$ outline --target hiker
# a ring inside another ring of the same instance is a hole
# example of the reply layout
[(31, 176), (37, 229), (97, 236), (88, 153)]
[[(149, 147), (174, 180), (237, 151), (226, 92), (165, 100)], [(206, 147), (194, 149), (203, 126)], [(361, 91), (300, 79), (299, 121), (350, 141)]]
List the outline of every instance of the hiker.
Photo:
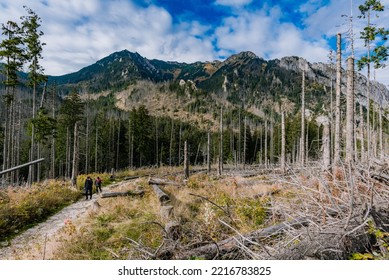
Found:
[(101, 184), (102, 186), (102, 179), (101, 181), (100, 177), (97, 177), (96, 181), (95, 179), (96, 193), (100, 193), (98, 192), (102, 193)]
[(88, 193), (91, 200), (92, 198), (92, 191), (93, 181), (91, 177), (89, 176), (88, 175), (86, 181), (85, 179), (84, 190), (85, 190), (86, 200), (88, 199)]

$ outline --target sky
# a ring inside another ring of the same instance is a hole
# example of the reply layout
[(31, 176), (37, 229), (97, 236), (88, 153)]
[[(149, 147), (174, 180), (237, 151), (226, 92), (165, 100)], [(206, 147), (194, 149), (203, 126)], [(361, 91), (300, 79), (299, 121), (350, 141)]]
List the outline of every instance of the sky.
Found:
[[(250, 51), (265, 59), (274, 59), (292, 55), (302, 57), (311, 62), (329, 62), (328, 53), (335, 48), (336, 33), (342, 33), (344, 41), (344, 60), (350, 52), (350, 46), (348, 42), (349, 18), (352, 12), (354, 24), (356, 58), (366, 54), (366, 49), (360, 37), (360, 31), (366, 23), (365, 19), (358, 19), (359, 12), (358, 7), (364, 0), (199, 0), (0, 0), (0, 23), (5, 23), (9, 20), (20, 22), (20, 17), (27, 14), (22, 6), (26, 5), (36, 12), (42, 20), (41, 29), (44, 33), (41, 40), (45, 43), (42, 64), (47, 75), (60, 75), (75, 72), (114, 52), (126, 49), (132, 52), (136, 52), (149, 59), (157, 59), (190, 63), (200, 61), (223, 60), (234, 54), (244, 51)], [(387, 10), (372, 19), (373, 23), (389, 28), (389, 0), (380, 0)], [(389, 86), (389, 67), (376, 71), (376, 79)]]

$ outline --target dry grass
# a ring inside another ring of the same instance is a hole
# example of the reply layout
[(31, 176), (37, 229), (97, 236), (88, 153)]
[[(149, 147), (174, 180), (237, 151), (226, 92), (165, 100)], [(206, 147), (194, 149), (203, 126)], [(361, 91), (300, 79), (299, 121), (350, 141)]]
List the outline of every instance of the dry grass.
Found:
[[(350, 173), (344, 168), (337, 169), (334, 175), (321, 173), (307, 168), (305, 172), (287, 177), (273, 177), (259, 176), (248, 178), (233, 176), (222, 177), (210, 176), (204, 173), (192, 174), (189, 180), (185, 183), (179, 168), (164, 167), (159, 169), (128, 170), (116, 174), (117, 181), (129, 176), (141, 176), (140, 178), (120, 182), (112, 185), (112, 191), (121, 191), (133, 190), (140, 187), (146, 191), (143, 197), (128, 197), (98, 198), (98, 206), (92, 208), (85, 219), (78, 221), (67, 221), (66, 225), (57, 241), (58, 249), (53, 255), (53, 259), (155, 259), (164, 248), (174, 246), (183, 251), (203, 245), (218, 242), (238, 233), (245, 234), (282, 222), (303, 218), (309, 221), (310, 225), (306, 228), (296, 229), (291, 228), (283, 234), (272, 236), (261, 241), (261, 246), (253, 245), (248, 248), (240, 248), (224, 258), (303, 258), (299, 253), (305, 249), (308, 257), (314, 243), (318, 251), (327, 241), (336, 242), (347, 236), (351, 238), (356, 234), (368, 234), (376, 239), (381, 251), (373, 248), (375, 258), (388, 258), (384, 250), (389, 247), (388, 233), (368, 221), (369, 213), (369, 205), (387, 205), (389, 193), (383, 184), (368, 182), (356, 173)], [(181, 184), (160, 187), (170, 196), (170, 205), (175, 208), (169, 218), (161, 216), (162, 206), (148, 182), (150, 174)], [(180, 224), (180, 234), (177, 240), (168, 239), (165, 230), (166, 223), (173, 220)], [(367, 259), (373, 252), (355, 251), (348, 255)], [(334, 239), (321, 239), (328, 236), (335, 232)], [(106, 174), (101, 176), (106, 184), (109, 180)], [(11, 198), (12, 194), (1, 196)], [(20, 197), (19, 202), (27, 199)]]
[[(165, 233), (163, 228), (169, 220), (161, 216), (161, 206), (151, 187), (147, 183), (147, 178), (141, 178), (126, 184), (117, 185), (118, 191), (123, 191), (133, 189), (137, 186), (142, 186), (145, 190), (145, 196), (141, 198), (122, 197), (105, 199), (99, 199), (98, 203), (102, 206), (96, 211), (92, 210), (87, 218), (82, 223), (71, 228), (71, 235), (65, 227), (65, 233), (62, 238), (60, 247), (54, 257), (56, 259), (147, 259), (152, 257), (165, 240)], [(179, 222), (181, 226), (181, 234), (178, 242), (184, 247), (190, 247), (207, 242), (218, 241), (234, 233), (220, 222), (219, 219), (227, 222), (243, 232), (248, 232), (262, 226), (266, 220), (267, 215), (266, 208), (268, 198), (258, 199), (252, 198), (250, 193), (245, 196), (244, 192), (237, 192), (233, 178), (220, 180), (204, 174), (192, 175), (185, 187), (173, 186), (164, 186), (164, 191), (171, 197), (171, 203), (174, 207), (171, 219)], [(178, 182), (182, 182), (182, 175), (170, 175), (165, 178)], [(168, 173), (176, 170), (164, 168), (157, 173)]]
[(42, 183), (34, 185), (31, 188), (23, 187), (14, 188), (12, 187), (0, 190), (0, 239), (3, 240), (9, 238), (18, 233), (44, 220), (51, 215), (57, 212), (65, 206), (79, 199), (80, 193), (73, 188), (68, 183), (49, 180)]

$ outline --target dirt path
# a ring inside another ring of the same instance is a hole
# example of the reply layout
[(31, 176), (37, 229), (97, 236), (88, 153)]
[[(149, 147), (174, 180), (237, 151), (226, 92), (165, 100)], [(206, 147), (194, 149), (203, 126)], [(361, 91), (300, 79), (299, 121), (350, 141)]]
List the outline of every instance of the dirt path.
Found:
[[(58, 238), (59, 238), (61, 229), (65, 226), (65, 221), (70, 221), (75, 224), (80, 223), (82, 219), (87, 216), (88, 211), (92, 209), (95, 201), (100, 199), (101, 195), (93, 194), (92, 200), (85, 200), (84, 198), (63, 209), (44, 222), (37, 225), (31, 228), (12, 239), (5, 247), (0, 247), (0, 260), (34, 260), (51, 259), (56, 247), (59, 243)], [(106, 192), (112, 189), (120, 187), (124, 184), (128, 184), (128, 182), (117, 183), (103, 188), (103, 192)]]
[(13, 260), (20, 259), (28, 260), (33, 259), (50, 259), (56, 244), (56, 236), (60, 229), (62, 229), (65, 225), (66, 220), (76, 221), (78, 219), (85, 216), (84, 214), (93, 206), (93, 203), (100, 195), (93, 194), (92, 200), (81, 200), (65, 208), (44, 222), (39, 224), (32, 228), (31, 228), (12, 239), (7, 247), (0, 248), (0, 260), (13, 259)]

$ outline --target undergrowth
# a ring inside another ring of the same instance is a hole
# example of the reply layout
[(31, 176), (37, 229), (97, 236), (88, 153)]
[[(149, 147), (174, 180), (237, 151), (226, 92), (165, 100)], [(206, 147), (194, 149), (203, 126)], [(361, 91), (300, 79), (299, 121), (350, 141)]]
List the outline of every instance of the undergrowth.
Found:
[(55, 181), (49, 181), (44, 184), (21, 188), (8, 188), (0, 190), (0, 241), (4, 241), (34, 225), (45, 220), (50, 216), (57, 212), (64, 207), (76, 201), (80, 198), (80, 192), (70, 187), (67, 183)]

